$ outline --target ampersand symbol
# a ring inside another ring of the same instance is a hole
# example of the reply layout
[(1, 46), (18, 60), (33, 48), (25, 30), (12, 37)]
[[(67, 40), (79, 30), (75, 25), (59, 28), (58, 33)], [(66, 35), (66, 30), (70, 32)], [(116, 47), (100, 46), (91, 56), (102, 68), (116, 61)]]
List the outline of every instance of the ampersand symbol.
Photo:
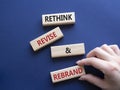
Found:
[(71, 53), (71, 49), (68, 47), (66, 47), (66, 51), (64, 52), (68, 53), (66, 54)]

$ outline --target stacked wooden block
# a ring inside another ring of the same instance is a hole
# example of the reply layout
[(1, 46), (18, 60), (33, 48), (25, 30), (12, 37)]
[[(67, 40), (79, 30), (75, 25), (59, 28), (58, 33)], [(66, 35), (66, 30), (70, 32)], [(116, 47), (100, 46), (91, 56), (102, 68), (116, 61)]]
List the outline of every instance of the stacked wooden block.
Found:
[[(51, 57), (54, 58), (63, 57), (72, 56), (81, 55), (85, 54), (85, 48), (84, 43), (79, 43), (75, 44), (62, 45), (56, 46), (51, 46)], [(46, 14), (42, 15), (42, 25), (45, 26), (62, 25), (74, 24), (75, 22), (75, 12), (68, 12), (66, 13), (62, 13), (50, 14)], [(42, 35), (31, 41), (30, 40), (30, 44), (35, 52), (36, 51), (37, 51), (42, 48), (58, 40), (64, 36), (60, 28), (58, 27), (57, 27), (52, 30)], [(52, 82), (54, 83), (66, 80), (73, 78), (79, 77), (84, 74), (85, 74), (85, 71), (83, 66), (76, 66), (78, 65), (70, 67), (63, 69), (59, 70), (50, 72), (51, 78), (52, 78)]]

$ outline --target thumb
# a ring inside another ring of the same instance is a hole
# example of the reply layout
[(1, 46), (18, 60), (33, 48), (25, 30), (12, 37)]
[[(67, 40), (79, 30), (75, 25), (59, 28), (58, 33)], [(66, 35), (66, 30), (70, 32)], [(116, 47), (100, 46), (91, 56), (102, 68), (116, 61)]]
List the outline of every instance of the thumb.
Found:
[(105, 88), (106, 85), (103, 79), (101, 79), (91, 74), (87, 74), (82, 76), (78, 79), (80, 80), (84, 80), (89, 82), (101, 88)]

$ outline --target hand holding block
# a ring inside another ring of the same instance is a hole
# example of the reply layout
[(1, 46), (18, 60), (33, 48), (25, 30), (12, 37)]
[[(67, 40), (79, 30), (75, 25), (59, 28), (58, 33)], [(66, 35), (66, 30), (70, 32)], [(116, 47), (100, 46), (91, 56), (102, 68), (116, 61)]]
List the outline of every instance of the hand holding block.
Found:
[(49, 44), (50, 44), (63, 37), (63, 33), (61, 31), (59, 27), (56, 27), (56, 28), (50, 31), (45, 34), (44, 34), (41, 36), (40, 36), (37, 38), (31, 41), (30, 42), (31, 45), (34, 51), (36, 51), (42, 48), (43, 47), (44, 47)]
[(74, 66), (70, 67), (63, 69), (51, 72), (50, 72), (53, 84), (54, 83), (55, 83), (66, 80), (78, 77), (80, 77), (80, 76), (85, 74), (85, 71), (83, 67), (81, 66)]
[(77, 44), (72, 44), (66, 45), (56, 46), (52, 46), (51, 49), (51, 57), (54, 58), (60, 57), (73, 56), (85, 54), (85, 50), (84, 43), (79, 43)]
[(42, 15), (42, 24), (43, 26), (47, 26), (60, 25), (73, 24), (75, 23), (75, 12), (70, 12), (66, 13), (62, 13), (50, 14), (46, 14)]

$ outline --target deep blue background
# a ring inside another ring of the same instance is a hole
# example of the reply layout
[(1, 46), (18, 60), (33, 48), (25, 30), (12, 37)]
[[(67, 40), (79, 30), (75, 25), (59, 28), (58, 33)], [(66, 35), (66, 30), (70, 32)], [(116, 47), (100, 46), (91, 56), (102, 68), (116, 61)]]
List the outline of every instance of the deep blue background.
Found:
[[(50, 55), (50, 46), (55, 45), (71, 44), (78, 43), (85, 43), (86, 50), (86, 54), (92, 49), (105, 43), (108, 44), (120, 44), (120, 0), (0, 0), (0, 90), (99, 90), (99, 88), (87, 82), (81, 81), (76, 80), (78, 79), (67, 80), (69, 81), (61, 82), (56, 84), (52, 84), (49, 72), (52, 71), (65, 68), (71, 66), (75, 65), (76, 61), (85, 57), (86, 56), (68, 57), (64, 58), (52, 59)], [(55, 27), (43, 27), (41, 23), (41, 15), (48, 13), (61, 13), (65, 12), (76, 12), (76, 21), (75, 25), (59, 26), (64, 34), (64, 38), (36, 52), (33, 51), (29, 43), (29, 41), (45, 33), (54, 28)], [(103, 76), (100, 72), (91, 67), (86, 67), (86, 72), (95, 74), (99, 76)]]

